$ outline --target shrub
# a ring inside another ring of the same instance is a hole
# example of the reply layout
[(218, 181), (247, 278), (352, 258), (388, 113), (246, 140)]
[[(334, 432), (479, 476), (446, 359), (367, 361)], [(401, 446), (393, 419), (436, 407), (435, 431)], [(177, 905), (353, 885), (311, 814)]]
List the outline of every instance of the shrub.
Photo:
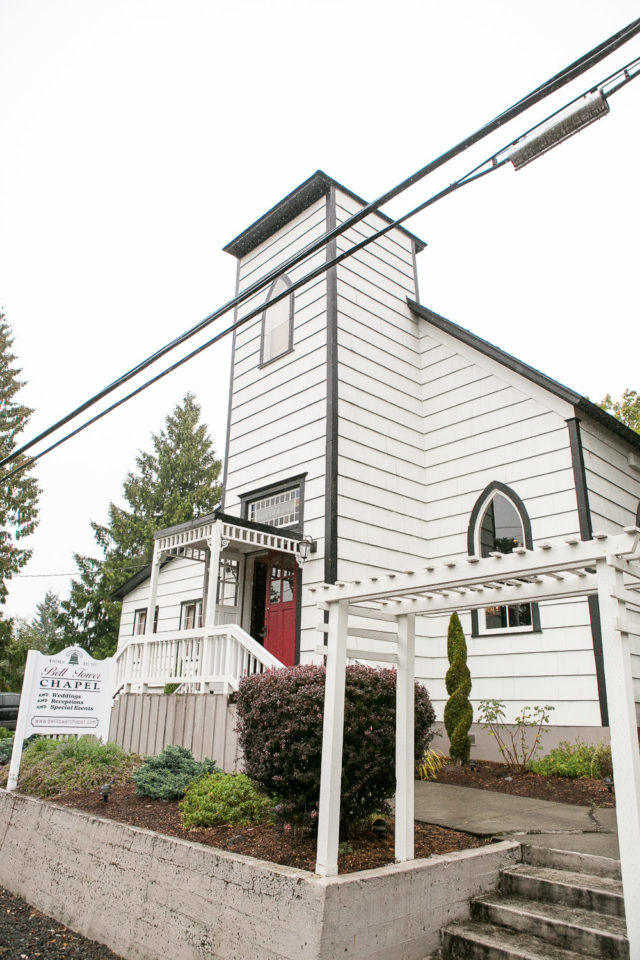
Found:
[(610, 744), (600, 742), (595, 746), (592, 758), (590, 776), (595, 778), (613, 777), (613, 772), (612, 757)]
[(8, 737), (0, 739), (0, 760), (9, 762), (11, 758), (13, 748), (14, 738), (13, 733)]
[(13, 732), (4, 727), (0, 727), (0, 740), (8, 738), (13, 738)]
[[(299, 821), (306, 815), (316, 817), (319, 797), (325, 677), (325, 667), (316, 665), (303, 665), (243, 678), (237, 696), (239, 738), (244, 757), (245, 770), (249, 777), (268, 793), (282, 798), (290, 821)], [(346, 668), (344, 737), (341, 794), (341, 817), (344, 825), (378, 811), (387, 811), (389, 798), (395, 793), (395, 712), (396, 674), (391, 670), (352, 665)], [(415, 712), (415, 757), (421, 757), (432, 739), (431, 729), (435, 716), (427, 691), (416, 683)]]
[(554, 707), (550, 705), (524, 706), (511, 727), (505, 723), (505, 704), (501, 701), (494, 699), (480, 701), (478, 713), (484, 729), (488, 729), (491, 736), (495, 737), (499, 750), (509, 768), (516, 773), (524, 771), (542, 745), (542, 736), (546, 731), (550, 714)]
[(132, 778), (136, 785), (136, 794), (154, 799), (173, 800), (182, 798), (188, 786), (199, 777), (217, 770), (216, 762), (206, 759), (200, 762), (194, 759), (190, 750), (180, 746), (167, 746), (158, 756), (146, 756), (142, 765), (133, 774)]
[(228, 824), (236, 826), (244, 826), (268, 819), (273, 812), (273, 801), (259, 793), (249, 777), (243, 774), (229, 774), (217, 772), (203, 776), (188, 787), (181, 805), (182, 820), (185, 827), (209, 827), (218, 824)]
[(547, 777), (554, 776), (560, 776), (572, 778), (584, 778), (590, 776), (594, 747), (579, 740), (574, 743), (564, 741), (540, 759), (531, 761), (528, 768), (534, 772)]
[(455, 611), (451, 616), (448, 629), (447, 652), (450, 666), (446, 674), (445, 683), (449, 698), (444, 710), (443, 720), (450, 742), (450, 756), (464, 763), (468, 762), (471, 746), (469, 731), (473, 718), (473, 709), (469, 699), (472, 686), (470, 672), (467, 665), (467, 649), (463, 630), (457, 613)]
[[(90, 735), (77, 738), (59, 741), (41, 738), (34, 741), (27, 746), (23, 753), (19, 781), (21, 792), (40, 797), (51, 797), (73, 791), (97, 788), (107, 781), (122, 780), (127, 778), (139, 760), (138, 755), (127, 753), (116, 743), (103, 744)], [(4, 767), (1, 773), (8, 775), (8, 767)], [(4, 739), (2, 746), (10, 742)]]
[(417, 766), (417, 775), (420, 780), (437, 780), (438, 775), (444, 764), (445, 758), (443, 754), (437, 750), (430, 748), (424, 754)]
[(573, 742), (564, 741), (539, 760), (533, 761), (529, 764), (529, 768), (535, 773), (545, 776), (561, 776), (571, 778), (599, 778), (612, 775), (611, 750), (609, 744), (601, 743), (596, 746), (587, 744), (580, 740)]
[(181, 685), (181, 683), (168, 683), (164, 685), (163, 692), (166, 695), (171, 695), (175, 693)]

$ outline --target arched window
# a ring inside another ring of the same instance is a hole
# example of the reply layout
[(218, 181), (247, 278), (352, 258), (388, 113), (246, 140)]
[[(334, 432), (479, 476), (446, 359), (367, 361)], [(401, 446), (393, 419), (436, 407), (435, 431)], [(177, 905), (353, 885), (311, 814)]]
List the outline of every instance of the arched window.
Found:
[[(476, 502), (471, 517), (468, 533), (468, 552), (472, 555), (487, 557), (494, 553), (510, 553), (517, 547), (533, 548), (530, 523), (524, 504), (517, 495), (504, 484), (495, 481), (486, 488)], [(537, 604), (513, 604), (506, 606), (491, 606), (472, 614), (472, 631), (474, 635), (499, 632), (529, 632), (540, 629)]]
[[(293, 348), (293, 330), (294, 296), (293, 292), (265, 310), (262, 319), (260, 364), (265, 365), (287, 353)], [(269, 291), (267, 302), (286, 291), (292, 284), (290, 280), (286, 275), (282, 275), (273, 282)]]

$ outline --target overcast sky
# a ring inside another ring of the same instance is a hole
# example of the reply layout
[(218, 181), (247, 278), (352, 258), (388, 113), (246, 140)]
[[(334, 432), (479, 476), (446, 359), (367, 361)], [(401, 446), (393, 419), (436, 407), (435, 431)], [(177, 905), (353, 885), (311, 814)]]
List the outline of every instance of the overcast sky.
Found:
[[(234, 294), (235, 261), (220, 248), (318, 168), (371, 200), (490, 119), (558, 70), (637, 17), (638, 5), (630, 0), (539, 0), (534, 4), (501, 0), (448, 2), (401, 0), (234, 0), (0, 0), (0, 302), (15, 333), (15, 349), (28, 382), (21, 399), (36, 409), (28, 433), (39, 431)], [(640, 78), (611, 98), (611, 114), (519, 173), (506, 166), (406, 224), (430, 245), (419, 257), (420, 299), (425, 304), (594, 400), (638, 386), (638, 199)], [(88, 523), (105, 519), (109, 500), (118, 500), (125, 474), (187, 390), (195, 391), (219, 452), (224, 449), (230, 344), (225, 341), (43, 460), (36, 470), (42, 488), (40, 528), (30, 541), (34, 557), (12, 584), (6, 614), (30, 616), (47, 589), (66, 595), (75, 551), (98, 554)], [(386, 212), (401, 214), (573, 96), (640, 54), (638, 37), (594, 70), (452, 166), (398, 198)]]

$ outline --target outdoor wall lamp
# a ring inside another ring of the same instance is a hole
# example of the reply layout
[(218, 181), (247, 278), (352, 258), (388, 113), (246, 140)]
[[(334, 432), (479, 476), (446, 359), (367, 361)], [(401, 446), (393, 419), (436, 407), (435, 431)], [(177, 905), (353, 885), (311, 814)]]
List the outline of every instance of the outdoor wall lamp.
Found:
[(317, 552), (317, 541), (313, 540), (308, 534), (298, 543), (298, 554), (302, 562), (306, 561), (310, 555)]

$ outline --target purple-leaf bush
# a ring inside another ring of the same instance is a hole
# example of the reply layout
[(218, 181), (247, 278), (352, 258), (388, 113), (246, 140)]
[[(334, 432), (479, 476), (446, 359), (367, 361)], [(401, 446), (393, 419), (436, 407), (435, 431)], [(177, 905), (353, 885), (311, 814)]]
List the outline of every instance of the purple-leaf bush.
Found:
[[(283, 823), (317, 819), (320, 782), (325, 676), (324, 666), (302, 665), (243, 678), (236, 696), (239, 736), (246, 774), (267, 792), (281, 799), (277, 814)], [(388, 812), (389, 800), (395, 793), (395, 720), (396, 674), (393, 670), (354, 665), (346, 667), (345, 712), (341, 804), (341, 820), (345, 826), (377, 812)], [(431, 730), (435, 716), (427, 690), (417, 683), (415, 689), (415, 757), (422, 757), (433, 736)]]

